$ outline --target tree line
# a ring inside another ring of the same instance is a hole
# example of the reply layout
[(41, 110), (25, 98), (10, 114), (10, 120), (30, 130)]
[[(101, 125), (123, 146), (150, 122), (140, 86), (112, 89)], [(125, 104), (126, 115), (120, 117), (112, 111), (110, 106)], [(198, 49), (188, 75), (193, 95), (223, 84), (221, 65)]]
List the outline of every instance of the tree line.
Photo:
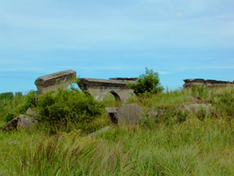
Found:
[(21, 92), (14, 92), (16, 93), (10, 92), (6, 92), (4, 93), (0, 93), (0, 99), (11, 99), (17, 96), (23, 96), (23, 93)]

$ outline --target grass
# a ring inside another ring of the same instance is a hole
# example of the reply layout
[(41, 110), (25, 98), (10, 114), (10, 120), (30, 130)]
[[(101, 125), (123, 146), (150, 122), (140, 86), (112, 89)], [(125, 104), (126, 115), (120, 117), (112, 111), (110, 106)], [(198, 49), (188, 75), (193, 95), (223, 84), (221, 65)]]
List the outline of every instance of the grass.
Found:
[[(119, 126), (113, 126), (107, 131), (105, 131), (92, 138), (88, 137), (79, 130), (73, 130), (68, 133), (58, 131), (55, 135), (51, 135), (43, 128), (38, 127), (9, 132), (0, 132), (0, 175), (20, 175), (24, 176), (31, 175), (122, 175), (183, 175), (225, 175), (229, 176), (234, 174), (234, 119), (233, 106), (234, 88), (226, 88), (209, 90), (207, 89), (192, 89), (168, 92), (148, 97), (132, 97), (128, 103), (136, 102), (142, 106), (145, 111), (149, 109), (155, 109), (159, 110), (163, 107), (167, 107), (167, 111), (166, 115), (160, 114), (156, 117), (148, 117), (144, 116), (140, 123), (136, 126), (123, 125)], [(217, 114), (214, 116), (208, 116), (203, 119), (199, 119), (196, 114), (187, 114), (185, 120), (181, 121), (174, 121), (174, 116), (178, 116), (178, 113), (170, 110), (183, 104), (198, 103), (205, 103), (210, 103), (216, 108)], [(115, 105), (114, 102), (106, 101), (110, 104)], [(162, 119), (168, 117), (168, 122)]]
[(13, 111), (17, 109), (25, 100), (25, 96), (24, 96), (18, 95), (20, 96), (16, 96), (13, 98), (1, 98), (0, 101), (0, 124), (4, 119), (5, 115), (10, 111)]

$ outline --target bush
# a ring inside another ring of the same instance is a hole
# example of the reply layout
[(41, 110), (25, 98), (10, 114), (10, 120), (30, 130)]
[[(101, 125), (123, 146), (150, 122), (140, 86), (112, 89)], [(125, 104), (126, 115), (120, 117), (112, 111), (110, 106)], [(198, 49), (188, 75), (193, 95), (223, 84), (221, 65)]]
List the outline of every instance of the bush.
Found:
[(38, 104), (39, 112), (40, 112), (39, 116), (42, 120), (51, 121), (64, 121), (71, 120), (75, 122), (89, 122), (95, 119), (95, 117), (99, 116), (103, 113), (104, 109), (104, 105), (96, 101), (90, 96), (79, 91), (74, 89), (70, 90), (61, 90), (61, 89), (56, 92), (54, 91), (50, 91), (38, 97)]
[(26, 95), (24, 96), (20, 94), (18, 94), (12, 98), (5, 101), (4, 108), (2, 108), (2, 111), (0, 115), (2, 115), (4, 121), (7, 122), (18, 116), (20, 114), (24, 114), (27, 110), (27, 109), (31, 107), (35, 107), (36, 106), (35, 97), (35, 93), (33, 90)]
[(134, 93), (137, 95), (148, 94), (155, 94), (159, 93), (163, 91), (163, 87), (160, 85), (159, 74), (151, 69), (146, 68), (146, 70), (145, 74), (140, 75), (138, 79), (135, 83), (129, 83), (128, 86), (133, 89), (134, 89)]
[(197, 99), (202, 100), (208, 98), (209, 90), (209, 89), (203, 86), (193, 86), (191, 89), (192, 93), (191, 91), (192, 96), (196, 97)]
[(5, 93), (1, 93), (0, 95), (0, 99), (5, 99), (9, 100), (14, 98), (14, 96), (13, 92), (7, 92)]
[(26, 112), (28, 109), (28, 108), (32, 107), (36, 107), (35, 93), (34, 91), (30, 91), (25, 97), (24, 103), (20, 106), (17, 108), (17, 111), (22, 114)]
[(220, 96), (218, 100), (215, 104), (215, 105), (220, 112), (222, 112), (222, 114), (229, 116), (233, 118), (234, 114), (234, 89), (230, 90), (232, 91), (226, 91), (221, 95)]
[(15, 118), (16, 116), (17, 118), (17, 113), (16, 113), (12, 111), (11, 111), (7, 113), (4, 118), (4, 122), (8, 122)]

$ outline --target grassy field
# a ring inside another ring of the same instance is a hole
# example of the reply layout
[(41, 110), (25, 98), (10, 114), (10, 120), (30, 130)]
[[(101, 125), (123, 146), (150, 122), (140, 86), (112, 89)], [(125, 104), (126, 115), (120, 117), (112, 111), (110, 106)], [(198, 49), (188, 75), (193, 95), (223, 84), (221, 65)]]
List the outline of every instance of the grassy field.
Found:
[[(25, 129), (9, 132), (0, 132), (0, 175), (4, 176), (21, 175), (25, 176), (30, 175), (102, 175), (175, 175), (201, 175), (205, 176), (210, 175), (234, 175), (234, 89), (230, 87), (225, 88), (213, 89), (197, 88), (168, 92), (148, 97), (137, 97), (133, 96), (128, 103), (137, 103), (144, 109), (144, 115), (139, 124), (135, 126), (127, 125), (111, 126), (110, 129), (93, 137), (87, 137), (87, 134), (76, 128), (68, 132), (59, 131), (55, 134), (51, 134), (43, 125), (29, 129)], [(211, 104), (214, 108), (213, 112), (209, 114), (205, 114), (202, 110), (197, 113), (188, 113), (183, 111), (180, 107), (194, 103), (199, 104)], [(112, 99), (107, 97), (104, 101), (105, 106), (120, 106)], [(159, 111), (158, 116), (147, 116), (147, 111), (152, 109)], [(13, 100), (11, 101), (16, 103), (5, 102), (5, 106), (12, 108), (19, 105)], [(4, 125), (3, 118), (1, 118), (0, 124)], [(1, 112), (3, 116), (6, 109)], [(108, 116), (103, 116), (104, 121)]]

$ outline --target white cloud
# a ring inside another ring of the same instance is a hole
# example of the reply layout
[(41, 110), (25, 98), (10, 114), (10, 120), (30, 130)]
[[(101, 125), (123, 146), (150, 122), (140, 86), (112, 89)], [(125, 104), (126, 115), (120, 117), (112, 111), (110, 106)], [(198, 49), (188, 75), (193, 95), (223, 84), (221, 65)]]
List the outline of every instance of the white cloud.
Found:
[(234, 65), (227, 65), (225, 66), (204, 66), (190, 67), (184, 67), (179, 69), (179, 71), (195, 70), (199, 70), (214, 69), (234, 69)]
[[(76, 70), (83, 70), (87, 71), (88, 70), (92, 71), (99, 70), (108, 70), (112, 71), (110, 70), (117, 71), (130, 71), (143, 70), (146, 68), (143, 66), (134, 66), (128, 65), (130, 66), (116, 65), (106, 65), (104, 66), (76, 66), (78, 67), (70, 66), (65, 66), (68, 68), (72, 68)], [(154, 70), (157, 72), (162, 75), (168, 74), (171, 72), (162, 71)]]
[[(0, 12), (1, 23), (0, 24), (0, 33), (0, 48), (24, 48), (28, 49), (33, 48), (43, 49), (60, 48), (73, 48), (82, 50), (86, 50), (91, 48), (128, 47), (141, 48), (143, 43), (145, 48), (154, 47), (207, 47), (205, 46), (214, 47), (233, 47), (234, 35), (232, 28), (232, 23), (233, 13), (220, 13), (208, 15), (208, 12), (201, 16), (193, 16), (191, 11), (195, 14), (199, 11), (209, 9), (210, 4), (201, 0), (194, 0), (186, 2), (181, 0), (177, 2), (170, 0), (139, 0), (137, 5), (132, 1), (128, 1), (131, 6), (124, 7), (122, 2), (122, 7), (108, 6), (104, 6), (105, 2), (99, 3), (92, 2), (92, 7), (93, 12), (89, 10), (90, 4), (86, 2), (76, 4), (78, 8), (73, 7), (69, 10), (69, 3), (52, 1), (46, 2), (47, 1), (33, 3), (28, 1), (29, 5), (18, 3), (14, 4), (11, 0), (12, 10), (8, 4), (6, 9), (2, 8)], [(190, 6), (195, 9), (191, 10)]]
[(0, 68), (0, 72), (26, 72), (35, 73), (37, 72), (42, 73), (46, 73), (47, 71), (46, 69), (38, 67), (34, 66), (36, 67), (30, 66), (32, 67), (10, 67)]

